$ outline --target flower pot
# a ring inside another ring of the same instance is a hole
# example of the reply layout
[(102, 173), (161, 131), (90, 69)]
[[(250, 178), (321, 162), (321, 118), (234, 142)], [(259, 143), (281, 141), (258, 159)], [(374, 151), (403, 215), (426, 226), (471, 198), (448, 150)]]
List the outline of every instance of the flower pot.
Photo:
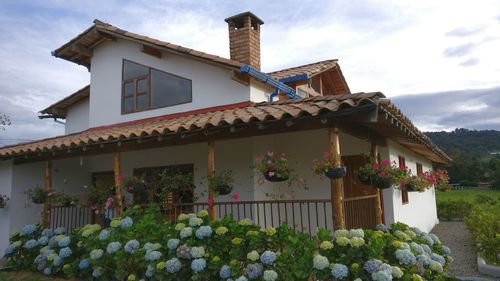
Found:
[(331, 179), (337, 179), (341, 178), (345, 176), (347, 171), (346, 168), (347, 167), (339, 167), (337, 168), (330, 168), (324, 172), (325, 176)]
[(264, 177), (267, 181), (272, 182), (281, 182), (286, 181), (290, 178), (289, 177), (288, 175), (278, 175), (276, 172), (272, 171), (268, 171), (264, 173)]
[(420, 192), (415, 185), (416, 184), (410, 183), (406, 183), (406, 185), (405, 186), (407, 191), (410, 192), (418, 192), (416, 191)]
[(217, 185), (214, 189), (215, 192), (219, 195), (227, 195), (231, 193), (233, 189), (233, 186), (231, 185)]
[(382, 189), (387, 189), (393, 186), (393, 181), (390, 179), (386, 177), (379, 176), (375, 176), (373, 177), (372, 178), (372, 184), (375, 188)]
[(32, 199), (32, 203), (37, 204), (44, 204), (46, 200), (45, 198), (41, 198), (33, 197)]
[(368, 175), (360, 173), (358, 173), (358, 179), (362, 184), (367, 185), (371, 185), (372, 183), (371, 177)]

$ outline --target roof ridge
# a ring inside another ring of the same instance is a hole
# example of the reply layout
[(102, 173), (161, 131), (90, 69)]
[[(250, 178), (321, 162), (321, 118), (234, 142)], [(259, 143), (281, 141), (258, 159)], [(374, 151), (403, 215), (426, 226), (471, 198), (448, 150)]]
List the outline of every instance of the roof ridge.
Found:
[(337, 59), (328, 59), (326, 60), (318, 61), (302, 65), (287, 68), (279, 69), (281, 70), (277, 70), (270, 72), (265, 73), (269, 75), (271, 74), (274, 74), (279, 72), (291, 70), (303, 67), (305, 67), (317, 64), (328, 62), (336, 62), (339, 60)]

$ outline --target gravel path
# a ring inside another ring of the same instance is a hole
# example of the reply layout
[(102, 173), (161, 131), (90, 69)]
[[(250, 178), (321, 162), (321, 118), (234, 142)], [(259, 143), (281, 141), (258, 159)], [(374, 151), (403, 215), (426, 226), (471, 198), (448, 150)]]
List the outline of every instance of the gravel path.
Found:
[(472, 236), (463, 222), (453, 221), (448, 222), (444, 221), (437, 224), (431, 232), (437, 235), (443, 243), (449, 247), (452, 251), (452, 256), (454, 260), (450, 267), (448, 272), (451, 276), (455, 276), (465, 280), (495, 280), (491, 277), (479, 273), (477, 267), (477, 261), (476, 250)]

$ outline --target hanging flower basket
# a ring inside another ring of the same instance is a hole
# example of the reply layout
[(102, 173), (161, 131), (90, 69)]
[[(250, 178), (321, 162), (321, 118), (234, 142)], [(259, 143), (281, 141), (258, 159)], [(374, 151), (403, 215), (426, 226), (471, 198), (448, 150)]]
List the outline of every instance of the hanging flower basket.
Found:
[(328, 168), (328, 169), (324, 171), (325, 176), (331, 179), (336, 179), (343, 178), (346, 174), (347, 170), (346, 167), (339, 167), (337, 168)]
[(212, 176), (211, 174), (208, 178), (208, 184), (210, 189), (217, 195), (227, 195), (231, 193), (233, 189), (234, 178), (233, 175), (232, 170), (222, 170), (220, 171), (215, 171)]
[(143, 179), (134, 176), (129, 178), (125, 179), (123, 184), (128, 193), (135, 194), (141, 194), (146, 192), (146, 185)]
[(394, 182), (391, 178), (387, 177), (379, 176), (375, 175), (371, 177), (372, 183), (372, 184), (375, 188), (382, 189), (387, 189), (393, 186)]
[(37, 187), (27, 190), (25, 193), (30, 200), (35, 204), (44, 204), (47, 200), (48, 194), (46, 190), (44, 188), (37, 186)]
[(393, 161), (392, 165), (389, 160), (385, 160), (380, 163), (374, 162), (373, 158), (369, 158), (369, 160), (364, 166), (360, 167), (357, 173), (359, 181), (367, 185), (371, 185), (376, 188), (381, 189), (385, 189), (389, 188), (393, 186), (397, 183), (402, 181), (407, 175), (408, 171), (406, 167), (397, 167)]
[(233, 186), (231, 185), (219, 185), (215, 187), (214, 190), (218, 195), (227, 195), (231, 193), (233, 189)]
[(268, 171), (263, 174), (263, 175), (266, 180), (270, 182), (280, 182), (287, 181), (289, 178), (290, 177), (286, 174), (279, 174), (273, 171)]

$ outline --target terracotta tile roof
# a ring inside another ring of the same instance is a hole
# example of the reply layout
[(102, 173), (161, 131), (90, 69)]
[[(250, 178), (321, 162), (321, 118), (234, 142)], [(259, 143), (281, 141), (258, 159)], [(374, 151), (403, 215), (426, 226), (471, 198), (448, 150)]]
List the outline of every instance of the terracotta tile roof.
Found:
[(96, 19), (93, 25), (67, 43), (53, 51), (53, 55), (75, 63), (84, 65), (90, 67), (90, 57), (86, 50), (90, 51), (97, 45), (106, 40), (113, 40), (113, 38), (119, 38), (127, 40), (139, 42), (164, 51), (192, 57), (203, 61), (217, 64), (233, 68), (240, 68), (243, 64), (237, 61), (206, 53), (163, 41), (124, 30)]
[(450, 159), (441, 151), (402, 114), (382, 93), (375, 92), (373, 93), (361, 93), (338, 96), (321, 96), (304, 99), (257, 103), (247, 102), (198, 110), (162, 116), (130, 122), (94, 128), (78, 133), (0, 148), (0, 158), (8, 159), (17, 156), (66, 149), (115, 141), (124, 141), (141, 136), (153, 136), (167, 134), (177, 134), (215, 127), (231, 125), (242, 125), (271, 120), (277, 120), (293, 118), (300, 118), (304, 116), (317, 116), (324, 113), (341, 111), (345, 109), (357, 107), (361, 105), (370, 104), (378, 105), (382, 107), (407, 126), (423, 145), (431, 150), (438, 158), (448, 160)]
[(270, 76), (274, 79), (278, 80), (290, 77), (301, 74), (306, 74), (310, 77), (318, 74), (328, 70), (336, 66), (338, 60), (334, 59), (332, 60), (327, 60), (313, 63), (305, 65), (289, 68), (267, 73)]
[(54, 115), (65, 119), (67, 113), (67, 109), (71, 106), (89, 97), (90, 93), (90, 85), (87, 85), (74, 93), (53, 104), (39, 112), (41, 113)]

